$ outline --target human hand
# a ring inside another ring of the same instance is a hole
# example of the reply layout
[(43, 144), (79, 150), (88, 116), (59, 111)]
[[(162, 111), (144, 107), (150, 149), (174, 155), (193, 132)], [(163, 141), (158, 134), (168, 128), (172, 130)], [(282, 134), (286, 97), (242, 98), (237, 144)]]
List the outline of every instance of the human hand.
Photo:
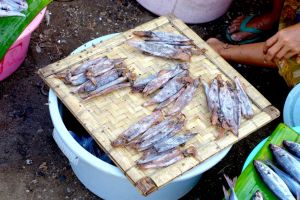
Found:
[(273, 36), (266, 41), (263, 49), (265, 56), (265, 60), (268, 61), (272, 61), (275, 59), (282, 60), (280, 59), (285, 58), (287, 59), (299, 54), (300, 54), (300, 24), (297, 24), (286, 28), (279, 31)]

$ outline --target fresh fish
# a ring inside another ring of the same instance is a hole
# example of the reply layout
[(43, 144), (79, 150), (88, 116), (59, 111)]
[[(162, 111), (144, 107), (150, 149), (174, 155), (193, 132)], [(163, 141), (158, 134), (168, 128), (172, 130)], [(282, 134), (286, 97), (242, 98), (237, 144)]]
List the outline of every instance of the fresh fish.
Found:
[(264, 200), (263, 195), (258, 189), (253, 196), (252, 200)]
[(117, 146), (122, 146), (126, 144), (138, 136), (143, 133), (147, 130), (153, 125), (158, 123), (163, 119), (163, 115), (161, 111), (156, 111), (143, 118), (133, 125), (119, 136), (117, 139), (112, 142), (112, 146), (116, 147)]
[(182, 150), (176, 149), (159, 154), (151, 161), (144, 163), (139, 163), (139, 161), (137, 161), (137, 165), (142, 169), (158, 168), (165, 167), (169, 166), (189, 156), (194, 156), (196, 155), (196, 151), (195, 147), (192, 146), (184, 150)]
[(145, 78), (143, 79), (138, 79), (135, 81), (134, 82), (132, 86), (132, 87), (133, 92), (142, 92), (148, 83), (155, 78), (157, 77), (154, 75), (150, 75)]
[(277, 162), (282, 169), (297, 181), (300, 183), (300, 162), (294, 157), (289, 153), (283, 149), (273, 144), (269, 144), (270, 148)]
[(292, 153), (292, 154), (300, 159), (300, 144), (298, 143), (285, 140), (284, 139), (283, 144), (288, 148), (286, 149)]
[(178, 34), (167, 32), (162, 32), (144, 31), (134, 31), (133, 34), (137, 36), (142, 37), (151, 38), (153, 40), (166, 41), (183, 42), (188, 42), (192, 43), (192, 40), (188, 38), (185, 36)]
[[(235, 120), (235, 111), (234, 107), (236, 102), (232, 99), (230, 90), (229, 90), (228, 86), (225, 82), (220, 76), (218, 80), (219, 88), (219, 97), (220, 107), (225, 119), (226, 123), (226, 125), (223, 121), (222, 125), (222, 129), (223, 128), (226, 130), (231, 130), (237, 137), (238, 135), (238, 129), (239, 127)], [(228, 125), (229, 127), (226, 126)]]
[(28, 5), (26, 1), (21, 1), (5, 0), (7, 1), (3, 1), (1, 2), (0, 0), (0, 5), (6, 5), (10, 7), (12, 9), (10, 10), (16, 11), (20, 11), (18, 12), (25, 10), (29, 9), (28, 8)]
[(196, 135), (198, 134), (196, 133), (188, 133), (181, 135), (177, 135), (167, 139), (155, 144), (154, 147), (155, 150), (160, 153), (161, 152), (163, 152), (169, 150), (185, 143)]
[(180, 96), (182, 95), (185, 90), (185, 88), (181, 88), (180, 91), (177, 92), (177, 93), (166, 100), (160, 103), (155, 109), (156, 110), (160, 110), (165, 107), (172, 103), (173, 102)]
[(24, 14), (17, 11), (13, 11), (5, 10), (0, 9), (0, 17), (7, 17), (14, 16), (25, 17), (25, 15)]
[(74, 88), (72, 92), (74, 93), (89, 92), (93, 91), (99, 87), (109, 83), (110, 82), (115, 80), (119, 78), (122, 73), (123, 72), (116, 69), (113, 69), (99, 76), (95, 77), (95, 84), (91, 81), (89, 80), (83, 84), (75, 88)]
[(172, 78), (181, 73), (189, 67), (185, 64), (177, 64), (175, 68), (176, 69), (162, 70), (159, 72), (157, 77), (149, 82), (146, 86), (143, 91), (144, 95), (147, 96), (152, 93), (158, 89), (166, 83)]
[(232, 180), (229, 179), (229, 176), (228, 178), (225, 174), (224, 176), (230, 188), (230, 195), (228, 195), (228, 193), (224, 186), (223, 185), (223, 190), (225, 197), (226, 200), (238, 200), (238, 199), (235, 193), (234, 188), (236, 182), (236, 178), (235, 178)]
[(199, 85), (199, 80), (197, 79), (195, 79), (192, 84), (188, 85), (187, 87), (181, 96), (179, 96), (172, 107), (168, 112), (168, 115), (175, 115), (183, 110), (188, 104), (192, 99)]
[(300, 184), (296, 181), (290, 176), (278, 168), (269, 161), (265, 161), (268, 166), (283, 180), (288, 187), (291, 192), (297, 197), (298, 195), (300, 198)]
[(172, 45), (167, 44), (158, 42), (153, 42), (147, 41), (149, 42), (143, 41), (138, 41), (132, 40), (128, 42), (129, 45), (138, 49), (149, 54), (160, 57), (163, 57), (171, 59), (177, 59), (183, 61), (190, 61), (191, 56), (192, 53), (186, 49), (181, 49), (177, 48)]
[(238, 77), (235, 77), (234, 79), (236, 86), (236, 88), (239, 100), (241, 104), (241, 111), (243, 116), (248, 119), (252, 118), (254, 114), (253, 112), (252, 105)]
[(100, 75), (112, 69), (117, 65), (121, 64), (124, 60), (123, 58), (121, 59), (109, 59), (104, 62), (101, 62), (91, 66), (86, 70), (86, 75), (88, 78), (93, 77), (99, 76)]
[(284, 200), (295, 200), (295, 199), (285, 183), (284, 182), (275, 172), (262, 162), (260, 161), (254, 160), (254, 165), (256, 169), (259, 173), (264, 182), (269, 188), (279, 199)]
[(166, 83), (162, 89), (150, 100), (144, 103), (143, 106), (149, 106), (155, 104), (160, 103), (166, 100), (177, 93), (178, 93), (179, 90), (184, 87), (187, 82), (191, 82), (191, 78), (189, 77), (175, 77)]
[(88, 68), (92, 66), (97, 64), (98, 63), (103, 63), (108, 60), (108, 57), (106, 56), (98, 58), (91, 60), (90, 60), (81, 65), (78, 66), (78, 67), (71, 71), (72, 76), (73, 75), (76, 75), (81, 73), (85, 73)]
[(176, 124), (172, 123), (167, 127), (164, 129), (160, 130), (159, 134), (153, 135), (151, 138), (142, 140), (142, 142), (138, 144), (135, 148), (139, 151), (143, 151), (150, 148), (158, 142), (164, 139), (165, 138), (171, 137), (181, 130), (183, 128), (184, 124), (184, 120), (177, 122)]

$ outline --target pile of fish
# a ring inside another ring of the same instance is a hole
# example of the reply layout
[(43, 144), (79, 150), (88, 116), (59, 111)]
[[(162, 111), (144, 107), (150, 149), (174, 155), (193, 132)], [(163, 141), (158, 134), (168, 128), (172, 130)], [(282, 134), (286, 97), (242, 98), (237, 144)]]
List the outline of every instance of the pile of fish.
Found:
[(72, 91), (74, 93), (81, 93), (84, 100), (87, 100), (97, 96), (104, 95), (119, 89), (131, 86), (131, 82), (135, 79), (135, 75), (127, 69), (123, 62), (124, 59), (109, 59), (107, 56), (91, 60), (83, 64), (72, 70), (67, 70), (61, 73), (56, 74), (56, 77), (62, 79), (65, 84), (69, 84), (73, 86)]
[(283, 141), (284, 146), (286, 147), (288, 151), (278, 146), (271, 144), (269, 146), (278, 166), (278, 167), (272, 162), (267, 160), (265, 161), (261, 161), (255, 160), (254, 165), (256, 169), (260, 175), (263, 181), (269, 188), (279, 199), (284, 200), (294, 200), (300, 198), (300, 144), (293, 142), (287, 141)]
[(191, 101), (199, 85), (199, 79), (194, 79), (189, 76), (188, 65), (186, 64), (179, 64), (169, 69), (165, 69), (161, 70), (155, 75), (151, 75), (143, 79), (138, 79), (133, 83), (132, 87), (133, 91), (140, 92), (147, 96), (159, 90), (151, 99), (143, 104), (145, 107), (157, 104), (156, 110), (160, 110), (168, 106), (172, 103), (174, 103), (167, 112), (167, 115), (175, 115), (181, 112), (186, 105)]
[(22, 13), (21, 12), (28, 9), (28, 5), (26, 1), (27, 0), (0, 0), (0, 17), (17, 16), (25, 17), (26, 16)]
[(238, 137), (238, 130), (240, 126), (241, 116), (243, 116), (247, 119), (252, 118), (253, 114), (252, 105), (238, 77), (235, 77), (234, 81), (235, 83), (235, 89), (230, 82), (226, 81), (226, 82), (222, 79), (221, 75), (217, 75), (212, 81), (210, 85), (202, 79), (201, 81), (204, 88), (207, 99), (208, 108), (211, 113), (211, 121), (212, 125), (216, 125), (221, 128), (219, 137), (223, 137), (225, 130), (232, 131)]
[(128, 43), (129, 45), (138, 49), (147, 54), (170, 59), (175, 59), (183, 61), (190, 61), (192, 55), (199, 55), (203, 54), (206, 50), (196, 48), (192, 40), (182, 35), (173, 33), (165, 32), (141, 31), (134, 31), (133, 34), (143, 39), (144, 40), (130, 40)]
[(184, 127), (185, 121), (185, 116), (182, 114), (175, 116), (164, 117), (163, 113), (159, 110), (153, 112), (149, 115), (143, 118), (134, 124), (121, 134), (112, 142), (112, 146), (117, 147), (130, 147), (140, 152), (143, 152), (143, 156), (137, 161), (137, 165), (142, 169), (157, 168), (165, 167), (175, 163), (175, 162), (179, 161), (188, 156), (195, 156), (197, 150), (192, 146), (185, 149), (181, 149), (180, 146), (184, 145), (185, 143), (196, 135), (196, 133), (187, 132), (181, 133), (182, 128)]

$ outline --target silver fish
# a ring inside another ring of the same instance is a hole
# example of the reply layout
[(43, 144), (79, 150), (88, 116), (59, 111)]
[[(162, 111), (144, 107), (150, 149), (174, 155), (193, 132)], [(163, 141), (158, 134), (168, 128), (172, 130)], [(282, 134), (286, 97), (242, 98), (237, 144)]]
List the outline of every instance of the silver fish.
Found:
[(252, 105), (249, 99), (247, 94), (244, 89), (238, 77), (235, 77), (234, 79), (236, 86), (236, 88), (240, 103), (241, 103), (241, 108), (242, 114), (245, 118), (249, 119), (253, 117), (254, 113), (253, 112)]
[(284, 181), (290, 190), (296, 197), (299, 196), (300, 198), (300, 184), (287, 174), (278, 168), (269, 161), (265, 161), (268, 166), (272, 169), (273, 169), (276, 174)]
[(189, 78), (187, 77), (175, 77), (166, 83), (160, 91), (150, 100), (144, 103), (143, 106), (149, 106), (158, 103), (160, 103), (166, 100), (177, 93), (178, 93), (179, 90), (184, 87), (187, 82), (191, 82)]
[(264, 182), (269, 188), (279, 199), (284, 200), (295, 200), (295, 199), (285, 183), (284, 182), (275, 172), (262, 162), (260, 161), (254, 160), (254, 165), (256, 169), (259, 173)]
[(262, 193), (258, 190), (257, 190), (253, 196), (252, 200), (264, 200)]
[(160, 57), (163, 57), (171, 59), (177, 59), (183, 61), (190, 61), (192, 54), (191, 52), (185, 49), (179, 49), (175, 47), (172, 45), (167, 44), (158, 42), (154, 42), (138, 41), (132, 40), (128, 42), (129, 45), (149, 54)]
[(283, 149), (273, 144), (269, 144), (270, 148), (277, 162), (281, 168), (285, 170), (286, 174), (287, 173), (297, 181), (300, 183), (300, 162), (294, 157), (289, 153)]
[(5, 10), (0, 9), (0, 17), (7, 17), (14, 16), (25, 17), (25, 15), (24, 14), (17, 11), (13, 11)]
[(187, 87), (181, 96), (178, 97), (174, 104), (170, 109), (168, 112), (168, 115), (175, 115), (183, 110), (188, 104), (192, 99), (199, 85), (200, 84), (198, 79), (195, 79), (192, 84), (188, 85)]
[(158, 89), (166, 83), (172, 78), (181, 73), (189, 67), (185, 64), (177, 64), (175, 67), (175, 68), (167, 70), (162, 70), (159, 72), (157, 77), (149, 82), (146, 86), (143, 91), (144, 95), (146, 96), (152, 93)]
[(285, 146), (286, 148), (287, 146), (287, 150), (291, 152), (292, 154), (300, 159), (300, 144), (295, 142), (284, 140), (283, 143)]
[(153, 125), (158, 123), (163, 119), (163, 115), (161, 111), (157, 111), (143, 118), (133, 125), (120, 135), (117, 139), (112, 142), (112, 146), (122, 146), (126, 144), (137, 137), (141, 134), (145, 132), (147, 130)]
[(228, 195), (228, 193), (223, 185), (223, 190), (225, 197), (226, 200), (238, 200), (238, 199), (235, 193), (234, 189), (236, 181), (236, 178), (235, 178), (232, 180), (229, 179), (229, 176), (228, 178), (225, 174), (224, 176), (230, 188), (230, 195)]
[(167, 138), (167, 139), (155, 144), (154, 147), (154, 148), (157, 152), (161, 152), (169, 150), (185, 143), (198, 134), (196, 133), (185, 133), (187, 134), (172, 136), (174, 137)]

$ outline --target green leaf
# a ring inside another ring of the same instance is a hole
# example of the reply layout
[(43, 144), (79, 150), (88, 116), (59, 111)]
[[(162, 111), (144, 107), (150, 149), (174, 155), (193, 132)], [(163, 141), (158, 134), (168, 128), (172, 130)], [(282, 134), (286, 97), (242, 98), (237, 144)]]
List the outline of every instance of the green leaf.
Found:
[(2, 59), (7, 51), (23, 31), (30, 23), (40, 11), (52, 1), (53, 0), (27, 0), (28, 5), (28, 9), (26, 11), (22, 11), (22, 13), (26, 15), (26, 17), (0, 17), (0, 60)]
[(239, 177), (236, 184), (235, 191), (239, 199), (247, 200), (252, 199), (252, 195), (257, 191), (255, 190), (260, 190), (263, 194), (265, 200), (272, 200), (277, 199), (264, 183), (257, 172), (253, 164), (253, 160), (267, 160), (265, 159), (273, 160), (273, 157), (269, 148), (269, 144), (275, 144), (282, 147), (282, 141), (285, 140), (300, 142), (300, 135), (290, 128), (283, 124), (279, 124), (275, 131), (272, 134), (262, 148), (256, 155), (243, 172)]

